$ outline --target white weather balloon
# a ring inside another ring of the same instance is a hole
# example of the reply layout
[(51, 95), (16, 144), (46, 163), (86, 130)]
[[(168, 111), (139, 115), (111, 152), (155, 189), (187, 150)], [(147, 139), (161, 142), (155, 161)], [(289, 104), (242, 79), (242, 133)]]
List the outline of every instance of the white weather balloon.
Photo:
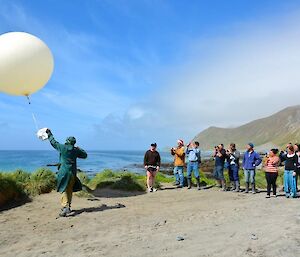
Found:
[(0, 35), (0, 91), (13, 95), (23, 95), (27, 96), (37, 91), (46, 85), (52, 74), (54, 66), (53, 56), (50, 50), (44, 42), (38, 38), (30, 34), (22, 32), (11, 32)]

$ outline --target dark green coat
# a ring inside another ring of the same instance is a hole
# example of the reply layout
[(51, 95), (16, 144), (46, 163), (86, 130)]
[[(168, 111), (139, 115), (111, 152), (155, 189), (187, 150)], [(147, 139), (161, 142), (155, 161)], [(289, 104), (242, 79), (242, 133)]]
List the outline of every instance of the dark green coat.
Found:
[(82, 187), (82, 186), (79, 180), (76, 176), (77, 170), (77, 158), (83, 158), (83, 159), (87, 158), (87, 153), (83, 150), (70, 144), (61, 144), (54, 139), (53, 135), (50, 132), (48, 138), (51, 144), (60, 154), (60, 161), (59, 159), (60, 164), (59, 171), (57, 177), (57, 191), (60, 192), (64, 192), (66, 189), (73, 174), (74, 177), (75, 175), (76, 180), (75, 184), (73, 188), (73, 192), (80, 191)]

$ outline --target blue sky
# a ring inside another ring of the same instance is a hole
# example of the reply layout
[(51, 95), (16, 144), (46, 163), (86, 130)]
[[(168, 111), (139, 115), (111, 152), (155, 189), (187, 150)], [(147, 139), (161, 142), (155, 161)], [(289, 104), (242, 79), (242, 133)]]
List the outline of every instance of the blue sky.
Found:
[(20, 1), (0, 0), (0, 34), (11, 31), (25, 31), (40, 37), (52, 50), (55, 62), (55, 70), (49, 83), (40, 91), (32, 96), (32, 106), (28, 106), (24, 98), (0, 94), (0, 149), (49, 149), (49, 145), (38, 140), (35, 135), (35, 129), (31, 116), (31, 110), (35, 113), (40, 127), (49, 127), (61, 142), (69, 135), (74, 135), (82, 147), (89, 149), (144, 149), (155, 140), (161, 148), (174, 145), (178, 138), (189, 140), (202, 130), (212, 125), (230, 127), (268, 115), (290, 105), (298, 104), (296, 91), (300, 82), (300, 29), (300, 1), (252, 0), (221, 1), (145, 0), (118, 0), (64, 1), (44, 0)]

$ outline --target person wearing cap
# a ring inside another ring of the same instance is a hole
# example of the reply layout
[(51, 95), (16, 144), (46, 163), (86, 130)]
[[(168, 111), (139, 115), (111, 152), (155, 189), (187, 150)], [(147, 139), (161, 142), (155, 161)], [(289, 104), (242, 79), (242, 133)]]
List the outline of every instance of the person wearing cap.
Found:
[(157, 144), (156, 143), (152, 143), (150, 149), (147, 151), (146, 152), (144, 156), (144, 166), (146, 170), (147, 176), (147, 184), (148, 192), (153, 192), (157, 190), (158, 189), (153, 188), (154, 183), (155, 181), (155, 177), (160, 168), (161, 162), (160, 154), (159, 153), (156, 149), (157, 148)]
[(76, 175), (77, 173), (77, 158), (81, 158), (83, 159), (87, 158), (87, 154), (84, 150), (80, 148), (75, 146), (76, 142), (75, 137), (67, 137), (65, 144), (61, 144), (57, 141), (55, 139), (51, 131), (48, 128), (46, 132), (48, 134), (48, 138), (51, 144), (60, 154), (59, 167), (59, 171), (57, 177), (57, 191), (61, 193), (61, 201), (62, 209), (59, 215), (63, 217), (67, 216), (71, 211), (72, 196), (73, 192), (79, 191), (82, 189), (82, 185)]
[(201, 152), (199, 148), (199, 142), (195, 141), (196, 142), (190, 143), (187, 146), (186, 153), (188, 156), (187, 174), (188, 188), (189, 189), (191, 189), (192, 183), (192, 174), (193, 172), (197, 182), (197, 187), (199, 191), (200, 189), (200, 182), (199, 165), (201, 162)]
[(255, 185), (255, 181), (256, 167), (261, 164), (262, 160), (262, 159), (258, 153), (254, 151), (254, 144), (252, 143), (248, 143), (247, 148), (247, 150), (244, 155), (243, 160), (243, 165), (245, 180), (245, 193), (248, 193), (249, 191), (249, 186), (251, 182), (252, 189), (252, 193), (255, 194), (256, 192)]
[(184, 173), (185, 157), (184, 144), (183, 140), (179, 139), (178, 141), (177, 139), (177, 148), (171, 148), (171, 155), (175, 156), (174, 157), (174, 167), (175, 185), (181, 188), (183, 188), (184, 184)]
[(218, 184), (221, 189), (220, 190), (225, 192), (226, 191), (227, 191), (226, 183), (224, 175), (224, 166), (226, 158), (227, 158), (226, 151), (223, 144), (219, 144), (218, 146), (215, 146), (213, 157), (215, 158), (215, 164), (214, 173), (213, 173), (216, 180)]

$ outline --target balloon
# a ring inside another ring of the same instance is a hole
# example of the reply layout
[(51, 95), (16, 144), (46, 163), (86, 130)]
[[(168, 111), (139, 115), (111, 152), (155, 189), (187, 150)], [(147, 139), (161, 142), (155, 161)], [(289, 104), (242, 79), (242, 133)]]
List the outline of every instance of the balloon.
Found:
[(38, 38), (30, 34), (22, 32), (11, 32), (0, 35), (0, 91), (13, 95), (23, 95), (27, 96), (41, 89), (49, 80), (53, 72), (54, 64), (52, 53), (45, 43)]

